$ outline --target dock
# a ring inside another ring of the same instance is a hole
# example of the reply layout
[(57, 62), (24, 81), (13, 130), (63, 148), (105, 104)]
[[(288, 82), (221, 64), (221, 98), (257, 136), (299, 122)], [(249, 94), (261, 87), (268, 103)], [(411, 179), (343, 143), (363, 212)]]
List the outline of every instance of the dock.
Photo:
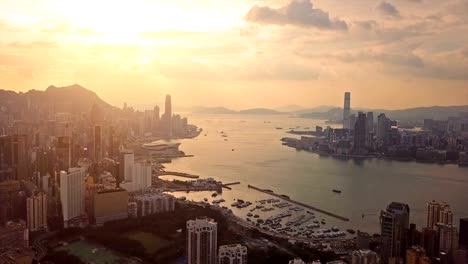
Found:
[(234, 185), (240, 184), (240, 182), (233, 182), (231, 183), (222, 184), (222, 187), (228, 189), (228, 190), (232, 190), (233, 189), (229, 186)]
[(156, 176), (161, 176), (168, 175), (182, 177), (194, 179), (197, 179), (201, 176), (195, 175), (194, 175), (187, 173), (176, 172), (166, 171), (158, 171), (157, 173), (156, 171)]
[(324, 214), (338, 219), (344, 221), (350, 221), (350, 219), (336, 214), (331, 212), (326, 211), (322, 209), (317, 208), (307, 204), (287, 198), (283, 195), (280, 195), (273, 192), (269, 190), (262, 189), (248, 184), (248, 188), (250, 188), (278, 198), (280, 198), (291, 203), (302, 206), (309, 209), (319, 212)]

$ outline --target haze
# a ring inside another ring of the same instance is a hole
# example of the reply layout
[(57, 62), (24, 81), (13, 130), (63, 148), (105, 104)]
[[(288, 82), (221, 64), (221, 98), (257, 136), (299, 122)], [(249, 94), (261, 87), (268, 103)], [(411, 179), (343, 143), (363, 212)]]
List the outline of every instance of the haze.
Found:
[(434, 105), (459, 105), (468, 103), (468, 0), (394, 0), (382, 1), (366, 0), (352, 1), (332, 0), (254, 1), (240, 0), (102, 1), (31, 0), (27, 1), (0, 1), (0, 88), (21, 91), (46, 88), (50, 85), (63, 86), (77, 83), (98, 93), (104, 100), (119, 106), (125, 102), (132, 104), (150, 104), (160, 101), (164, 94), (170, 93), (179, 104), (201, 106), (224, 106), (232, 108), (271, 107), (293, 104), (308, 106), (341, 104), (344, 90), (353, 93), (353, 105), (389, 109)]

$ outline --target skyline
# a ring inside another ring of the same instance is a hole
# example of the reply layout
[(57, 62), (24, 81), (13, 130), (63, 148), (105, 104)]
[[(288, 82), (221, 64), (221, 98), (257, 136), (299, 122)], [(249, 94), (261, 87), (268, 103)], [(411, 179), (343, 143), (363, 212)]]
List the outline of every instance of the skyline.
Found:
[(285, 105), (294, 104), (309, 107), (324, 105), (341, 105), (343, 92), (348, 91), (355, 95), (352, 107), (396, 109), (437, 105), (462, 105), (468, 103), (468, 34), (461, 34), (468, 31), (468, 2), (463, 0), (439, 1), (428, 0), (418, 1), (361, 1), (358, 5), (333, 1), (222, 1), (173, 1), (169, 2), (140, 0), (133, 3), (119, 2), (110, 7), (102, 3), (85, 2), (44, 1), (22, 2), (0, 1), (0, 48), (0, 89), (24, 91), (31, 89), (45, 90), (49, 85), (64, 86), (76, 83), (94, 91), (104, 100), (119, 107), (126, 101), (130, 106), (160, 104), (162, 96), (169, 93), (183, 105), (223, 106), (236, 109), (259, 107), (277, 108)]

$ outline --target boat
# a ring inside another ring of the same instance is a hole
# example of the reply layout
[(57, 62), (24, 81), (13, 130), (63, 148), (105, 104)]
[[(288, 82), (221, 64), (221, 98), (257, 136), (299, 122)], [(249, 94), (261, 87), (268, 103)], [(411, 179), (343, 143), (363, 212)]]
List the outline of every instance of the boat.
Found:
[(247, 215), (248, 217), (252, 217), (253, 215), (253, 214), (249, 212)]
[(206, 202), (209, 200), (206, 198), (202, 199)]
[(216, 197), (218, 194), (216, 192), (212, 194), (212, 197)]
[(336, 193), (341, 193), (342, 191), (337, 189), (333, 189), (333, 192)]
[(259, 218), (259, 215), (255, 215), (252, 217), (256, 218)]
[(283, 195), (278, 195), (281, 197), (285, 199), (290, 199), (290, 197), (286, 195), (282, 194)]
[(281, 127), (276, 127), (277, 131), (278, 130), (284, 129)]
[(235, 149), (232, 149), (233, 152)]
[(351, 234), (355, 234), (355, 230), (351, 229), (347, 229), (347, 232)]
[(322, 219), (321, 224), (325, 225), (326, 224), (325, 220)]

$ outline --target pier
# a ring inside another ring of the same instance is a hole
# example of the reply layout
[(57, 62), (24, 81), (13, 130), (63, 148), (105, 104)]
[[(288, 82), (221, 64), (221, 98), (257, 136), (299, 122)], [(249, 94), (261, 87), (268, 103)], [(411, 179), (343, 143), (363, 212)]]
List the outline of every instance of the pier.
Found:
[(166, 171), (160, 171), (156, 172), (156, 174), (157, 177), (166, 175), (171, 176), (186, 177), (184, 178), (198, 179), (200, 176), (187, 173), (176, 172)]
[(251, 185), (248, 185), (248, 189), (249, 188), (268, 194), (284, 200), (304, 207), (313, 210), (324, 214), (341, 220), (344, 221), (349, 221), (349, 219), (345, 217), (338, 215), (334, 213), (330, 212), (308, 205), (301, 202), (296, 201), (289, 198), (287, 198), (283, 195), (280, 195), (273, 192), (269, 190), (262, 189)]

